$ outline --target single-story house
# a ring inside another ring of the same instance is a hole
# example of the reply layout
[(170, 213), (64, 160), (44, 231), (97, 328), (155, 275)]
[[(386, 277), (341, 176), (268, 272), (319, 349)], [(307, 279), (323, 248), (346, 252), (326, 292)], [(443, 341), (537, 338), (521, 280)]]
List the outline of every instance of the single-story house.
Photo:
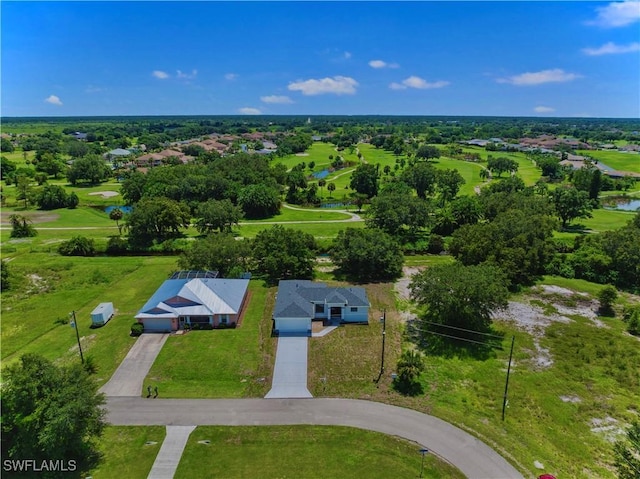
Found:
[(168, 332), (183, 329), (187, 326), (192, 328), (196, 325), (200, 328), (216, 328), (222, 325), (235, 326), (240, 318), (247, 299), (248, 279), (227, 279), (204, 277), (179, 277), (166, 280), (145, 304), (135, 317), (144, 327), (144, 332)]
[(325, 284), (306, 280), (280, 280), (273, 314), (274, 328), (274, 333), (280, 335), (311, 335), (311, 324), (313, 320), (321, 320), (333, 323), (368, 323), (368, 313), (370, 305), (365, 289), (361, 287), (330, 287)]

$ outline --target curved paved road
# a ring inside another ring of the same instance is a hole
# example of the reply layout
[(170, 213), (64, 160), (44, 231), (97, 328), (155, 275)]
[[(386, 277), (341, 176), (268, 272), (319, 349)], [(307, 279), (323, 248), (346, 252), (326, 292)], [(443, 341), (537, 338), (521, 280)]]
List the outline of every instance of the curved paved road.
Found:
[(480, 440), (440, 419), (408, 409), (369, 401), (342, 399), (192, 399), (145, 399), (137, 397), (108, 397), (107, 402), (107, 420), (113, 425), (225, 425), (229, 426), (246, 425), (337, 425), (350, 426), (402, 437), (414, 441), (455, 466), (471, 479), (522, 479), (522, 475), (504, 459)]

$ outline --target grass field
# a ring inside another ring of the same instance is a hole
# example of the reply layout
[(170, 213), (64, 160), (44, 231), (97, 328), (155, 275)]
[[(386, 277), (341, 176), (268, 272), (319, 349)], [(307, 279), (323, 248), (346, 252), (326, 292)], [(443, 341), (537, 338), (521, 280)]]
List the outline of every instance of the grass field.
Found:
[(600, 161), (606, 165), (616, 170), (640, 173), (640, 154), (636, 153), (625, 153), (617, 151), (603, 150), (581, 150), (576, 152), (577, 154), (591, 157)]
[[(232, 478), (258, 477), (262, 479), (309, 478), (382, 478), (419, 477), (421, 466), (421, 457), (418, 446), (407, 441), (374, 432), (345, 427), (307, 426), (227, 427), (207, 426), (198, 428), (191, 434), (175, 476), (184, 479), (217, 477)], [(423, 478), (464, 478), (460, 472), (431, 455), (425, 455)], [(204, 445), (198, 441), (211, 441)]]
[(268, 392), (275, 348), (276, 339), (270, 336), (270, 318), (274, 300), (275, 288), (267, 289), (258, 280), (250, 282), (248, 306), (241, 324), (235, 329), (208, 331), (192, 331), (180, 336), (170, 336), (143, 383), (157, 385), (163, 397), (204, 398), (263, 396)]
[[(135, 341), (129, 334), (134, 315), (159, 285), (176, 267), (176, 257), (96, 257), (92, 258), (66, 257), (45, 253), (24, 254), (10, 264), (14, 284), (11, 290), (2, 293), (2, 361), (6, 365), (25, 353), (38, 353), (50, 359), (64, 362), (78, 360), (77, 342), (73, 329), (68, 325), (69, 313), (76, 312), (83, 351), (88, 356), (92, 356), (98, 367), (99, 382), (106, 382)], [(116, 312), (114, 318), (101, 328), (91, 329), (90, 313), (99, 302), (113, 302)]]
[(165, 437), (166, 428), (162, 426), (138, 426), (134, 427), (116, 426), (111, 426), (106, 428), (99, 445), (99, 449), (104, 454), (102, 463), (95, 469), (91, 471), (90, 477), (97, 479), (127, 478), (134, 479), (147, 477), (151, 469)]

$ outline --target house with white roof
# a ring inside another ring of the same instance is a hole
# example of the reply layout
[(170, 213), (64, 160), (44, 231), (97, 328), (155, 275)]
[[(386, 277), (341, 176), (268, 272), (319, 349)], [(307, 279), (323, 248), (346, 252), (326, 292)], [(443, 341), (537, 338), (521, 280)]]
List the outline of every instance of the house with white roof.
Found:
[(209, 329), (229, 327), (235, 327), (240, 319), (247, 300), (248, 279), (225, 279), (213, 277), (205, 277), (210, 275), (177, 275), (177, 277), (166, 280), (140, 310), (135, 317), (144, 327), (144, 332), (168, 332), (184, 329)]

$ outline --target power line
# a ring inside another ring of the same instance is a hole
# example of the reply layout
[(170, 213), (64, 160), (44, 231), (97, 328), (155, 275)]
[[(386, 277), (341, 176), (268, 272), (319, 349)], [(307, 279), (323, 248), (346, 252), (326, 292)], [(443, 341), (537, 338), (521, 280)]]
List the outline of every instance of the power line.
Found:
[(422, 323), (444, 327), (458, 330), (477, 334), (494, 337), (497, 338), (502, 339), (505, 337), (503, 336), (497, 335), (483, 332), (466, 329), (448, 325), (444, 324), (437, 323), (424, 320), (418, 320)]
[(485, 346), (489, 346), (489, 343), (477, 341), (465, 338), (463, 338), (459, 337), (436, 332), (414, 328), (415, 330), (423, 332), (428, 334), (432, 334), (445, 337), (468, 342), (478, 344)]

